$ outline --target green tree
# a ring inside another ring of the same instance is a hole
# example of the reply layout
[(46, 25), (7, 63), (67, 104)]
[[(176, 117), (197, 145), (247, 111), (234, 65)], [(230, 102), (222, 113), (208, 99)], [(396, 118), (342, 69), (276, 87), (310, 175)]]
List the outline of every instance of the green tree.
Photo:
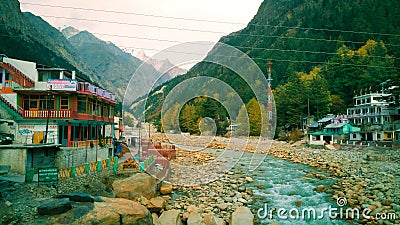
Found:
[(338, 95), (331, 95), (331, 112), (335, 114), (342, 114), (346, 113), (346, 105), (343, 99)]
[(191, 133), (192, 134), (197, 134), (199, 133), (198, 122), (199, 117), (198, 116), (196, 113), (196, 110), (194, 105), (190, 104), (186, 104), (183, 108), (179, 116), (180, 122), (180, 126), (182, 131)]
[(168, 130), (172, 130), (176, 131), (179, 130), (179, 114), (180, 104), (176, 103), (173, 106), (168, 109), (167, 110), (163, 115), (161, 119), (162, 125), (162, 127), (164, 131)]
[(237, 135), (244, 135), (257, 136), (261, 135), (265, 136), (267, 132), (268, 127), (267, 112), (266, 107), (258, 102), (256, 98), (252, 98), (246, 105), (243, 105), (239, 111), (238, 116), (236, 122), (238, 125)]
[(352, 50), (348, 47), (344, 45), (338, 49), (335, 56), (334, 56), (322, 67), (321, 74), (327, 81), (332, 94), (340, 96), (344, 101), (347, 106), (353, 105), (353, 100), (354, 94), (362, 94), (366, 92), (379, 90), (380, 88), (379, 84), (388, 79), (396, 74), (393, 57), (389, 56), (385, 45), (382, 41), (377, 42), (373, 40), (368, 40), (365, 45), (356, 50)]
[(248, 136), (249, 134), (249, 120), (248, 115), (245, 104), (243, 104), (239, 111), (236, 121), (236, 122), (238, 126), (236, 133), (237, 135), (242, 136)]

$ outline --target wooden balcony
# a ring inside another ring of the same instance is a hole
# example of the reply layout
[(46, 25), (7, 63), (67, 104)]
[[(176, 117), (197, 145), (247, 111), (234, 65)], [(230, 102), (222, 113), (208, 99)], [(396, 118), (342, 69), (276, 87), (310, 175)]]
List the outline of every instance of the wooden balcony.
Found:
[(23, 114), (22, 114), (24, 118), (71, 118), (72, 115), (71, 110), (23, 110)]

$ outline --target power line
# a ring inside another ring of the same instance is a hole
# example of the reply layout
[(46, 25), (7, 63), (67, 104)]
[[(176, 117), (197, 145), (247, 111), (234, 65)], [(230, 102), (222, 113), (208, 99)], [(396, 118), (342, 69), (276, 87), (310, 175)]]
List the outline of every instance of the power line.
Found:
[[(304, 50), (287, 49), (271, 48), (251, 47), (249, 46), (233, 46), (240, 49), (259, 50), (272, 51), (289, 52), (303, 54), (312, 54), (329, 55), (334, 56), (339, 54), (337, 53), (316, 51)], [(97, 33), (93, 33), (93, 34), (106, 36), (121, 37), (127, 38), (147, 40), (154, 41), (160, 41), (176, 43), (186, 43), (184, 42), (177, 41), (165, 39), (156, 39), (140, 37), (127, 36), (119, 35), (105, 34)], [(153, 49), (137, 47), (127, 46), (118, 46), (119, 48), (124, 49), (138, 49), (156, 51), (167, 51), (164, 49)], [(373, 58), (386, 59), (386, 57), (382, 56), (376, 56), (366, 55), (368, 56), (354, 54), (356, 55), (353, 56), (362, 57)], [(103, 41), (104, 40), (98, 39), (103, 42), (96, 43), (94, 42), (84, 42), (85, 44), (89, 44), (102, 45), (107, 46), (105, 45), (109, 44)], [(20, 37), (17, 35), (12, 35), (0, 34), (0, 36)], [(176, 53), (190, 54), (199, 55), (195, 53), (182, 52), (173, 52)], [(74, 43), (79, 43), (81, 42), (68, 40), (69, 42)], [(391, 56), (392, 59), (400, 59), (400, 58)], [(312, 63), (325, 63), (323, 62), (309, 62)], [(252, 59), (256, 59), (258, 58), (254, 58)], [(54, 44), (56, 43), (55, 41)]]
[(113, 21), (100, 20), (94, 19), (89, 19), (75, 18), (59, 16), (43, 15), (38, 15), (40, 16), (53, 18), (60, 19), (76, 20), (81, 21), (98, 22), (102, 23), (106, 23), (122, 25), (137, 26), (142, 27), (146, 27), (162, 29), (176, 30), (183, 31), (201, 32), (206, 33), (225, 34), (226, 34), (226, 32), (216, 31), (211, 31), (195, 29), (182, 28), (176, 27), (159, 26), (155, 25), (151, 25), (134, 23), (129, 23)]
[[(223, 34), (227, 34), (227, 32), (213, 31), (209, 30), (205, 30), (191, 29), (174, 27), (164, 26), (149, 25), (145, 24), (132, 23), (128, 23), (113, 21), (99, 20), (79, 18), (75, 18), (58, 16), (44, 15), (39, 16), (54, 18), (83, 21), (94, 22), (106, 23), (124, 25), (155, 28), (160, 29), (177, 30), (182, 31), (199, 32), (206, 33)], [(346, 40), (333, 39), (313, 38), (285, 36), (261, 34), (244, 34), (236, 32), (228, 35), (231, 36), (242, 36), (261, 37), (265, 37), (285, 39), (305, 40), (310, 41), (317, 41), (334, 42), (345, 43), (358, 44), (362, 44), (366, 42)], [(113, 35), (107, 34), (101, 34), (101, 35), (130, 38), (130, 36)], [(386, 46), (400, 47), (400, 45), (387, 43)], [(169, 43), (173, 41), (168, 40)], [(317, 28), (312, 28), (315, 29)], [(165, 41), (167, 40), (162, 40)]]
[(178, 17), (166, 16), (150, 14), (136, 13), (130, 12), (126, 12), (109, 10), (93, 9), (77, 7), (63, 6), (50, 5), (33, 3), (25, 3), (21, 2), (21, 4), (26, 5), (30, 5), (46, 7), (59, 8), (67, 9), (82, 10), (87, 11), (102, 12), (120, 14), (131, 15), (142, 16), (160, 18), (169, 19), (182, 20), (199, 22), (218, 23), (222, 24), (243, 25), (247, 25), (244, 23), (235, 22), (223, 21), (209, 20), (192, 18)]
[[(56, 5), (52, 5), (33, 3), (20, 3), (26, 5), (32, 5), (46, 7), (58, 8), (69, 9), (101, 12), (132, 15), (145, 16), (150, 17), (171, 19), (202, 22), (217, 23), (227, 24), (246, 25), (243, 23), (224, 21), (210, 20), (190, 18), (181, 17), (163, 16), (161, 15), (147, 14), (128, 12), (117, 11), (97, 9), (93, 9), (78, 7), (62, 6)], [(336, 32), (346, 33), (359, 34), (370, 35), (389, 36), (400, 37), (400, 34), (386, 33), (369, 32), (361, 31), (348, 30), (330, 29), (325, 28), (303, 27), (296, 27), (279, 25), (259, 24), (251, 23), (247, 24), (249, 26), (265, 27), (280, 28), (290, 29), (309, 30), (321, 31)]]

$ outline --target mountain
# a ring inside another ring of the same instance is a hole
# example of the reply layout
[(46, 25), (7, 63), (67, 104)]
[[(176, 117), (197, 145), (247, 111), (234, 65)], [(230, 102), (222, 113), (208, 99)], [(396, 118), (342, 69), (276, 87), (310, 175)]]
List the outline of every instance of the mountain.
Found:
[[(245, 28), (221, 38), (220, 42), (234, 47), (245, 53), (254, 60), (261, 70), (266, 74), (268, 61), (272, 61), (272, 85), (274, 89), (287, 83), (290, 77), (297, 72), (309, 73), (316, 66), (322, 66), (330, 61), (333, 56), (337, 56), (337, 49), (345, 45), (350, 49), (356, 50), (366, 44), (368, 40), (382, 41), (387, 49), (387, 54), (393, 57), (398, 73), (400, 54), (400, 21), (398, 17), (400, 13), (400, 2), (389, 0), (376, 1), (370, 0), (353, 1), (349, 0), (339, 2), (332, 0), (315, 0), (311, 1), (301, 0), (290, 1), (274, 0), (265, 0), (261, 5), (257, 13)], [(156, 107), (163, 104), (153, 104), (161, 101), (164, 96), (183, 80), (200, 76), (209, 76), (217, 78), (229, 85), (236, 91), (245, 103), (250, 101), (254, 94), (246, 82), (229, 69), (220, 65), (212, 64), (204, 61), (195, 65), (189, 72), (170, 81), (155, 89), (147, 101), (151, 107), (146, 107), (146, 114), (148, 119), (159, 120), (161, 109)], [(207, 58), (230, 57), (217, 46), (210, 51)], [(330, 77), (336, 78), (328, 84), (345, 79), (346, 73), (337, 73)], [(129, 108), (136, 114), (140, 113), (140, 99)], [(351, 91), (358, 86), (353, 83), (346, 83), (346, 87)], [(386, 76), (379, 76), (381, 78), (371, 81), (377, 86)], [(162, 97), (157, 93), (161, 90), (165, 91)], [(343, 93), (335, 93), (331, 88), (331, 93), (341, 96)], [(357, 81), (353, 79), (345, 82), (352, 82)], [(205, 88), (205, 84), (197, 88)]]
[(29, 61), (33, 61), (39, 64), (48, 65), (56, 67), (62, 67), (71, 70), (76, 70), (78, 75), (89, 80), (93, 80), (87, 75), (91, 73), (90, 69), (82, 62), (80, 57), (72, 50), (74, 48), (66, 41), (60, 42), (56, 39), (60, 37), (57, 30), (41, 19), (29, 13), (22, 13), (20, 9), (20, 3), (16, 0), (0, 1), (0, 11), (5, 13), (0, 13), (0, 44), (0, 53), (4, 54), (10, 57)]
[[(71, 70), (75, 70), (78, 76), (82, 77), (103, 88), (105, 88), (116, 94), (118, 101), (124, 100), (125, 90), (132, 76), (138, 67), (143, 64), (142, 74), (136, 74), (136, 79), (142, 82), (146, 85), (135, 85), (135, 94), (127, 95), (130, 101), (148, 92), (142, 87), (147, 85), (154, 77), (160, 76), (156, 69), (129, 54), (124, 52), (112, 43), (106, 42), (99, 39), (87, 31), (80, 31), (72, 27), (67, 27), (61, 31), (53, 27), (40, 17), (28, 12), (21, 12), (20, 7), (20, 3), (16, 0), (0, 1), (0, 11), (5, 12), (0, 15), (0, 44), (0, 53), (10, 57), (30, 61), (49, 66), (65, 68)], [(161, 79), (154, 85), (158, 85), (170, 77), (166, 76)]]
[(167, 59), (160, 60), (154, 59), (146, 55), (144, 51), (143, 52), (142, 50), (137, 53), (134, 55), (138, 58), (144, 62), (145, 62), (153, 66), (156, 70), (160, 72), (168, 70), (168, 72), (170, 76), (170, 78), (173, 78), (179, 75), (185, 74), (187, 71), (187, 70), (176, 66)]
[(61, 30), (62, 33), (67, 39), (79, 33), (80, 31), (77, 29), (71, 26), (69, 26)]

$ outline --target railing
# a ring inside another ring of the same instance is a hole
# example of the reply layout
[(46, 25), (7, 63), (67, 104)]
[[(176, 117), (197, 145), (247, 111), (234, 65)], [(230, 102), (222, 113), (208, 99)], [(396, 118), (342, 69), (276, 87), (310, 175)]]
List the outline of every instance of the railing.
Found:
[(71, 118), (71, 110), (23, 110), (23, 117), (26, 118), (48, 118), (46, 117), (53, 118)]
[(94, 146), (98, 145), (99, 141), (97, 140), (87, 140), (83, 141), (71, 141), (71, 147), (88, 147), (92, 145), (93, 146)]
[[(100, 141), (96, 139), (97, 140), (93, 140), (75, 141), (71, 141), (71, 147), (90, 147), (98, 145), (100, 145)], [(112, 143), (112, 139), (110, 138), (104, 138), (106, 139), (101, 139), (101, 142), (106, 145), (111, 145)]]

